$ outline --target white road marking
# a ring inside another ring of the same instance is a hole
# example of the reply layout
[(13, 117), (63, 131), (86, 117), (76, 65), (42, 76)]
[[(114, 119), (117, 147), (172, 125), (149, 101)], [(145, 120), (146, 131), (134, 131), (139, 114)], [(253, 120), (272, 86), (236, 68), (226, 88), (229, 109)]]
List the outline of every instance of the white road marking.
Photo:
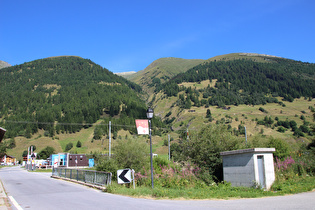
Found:
[(23, 210), (23, 209), (16, 201), (12, 196), (8, 196), (14, 206), (19, 210)]

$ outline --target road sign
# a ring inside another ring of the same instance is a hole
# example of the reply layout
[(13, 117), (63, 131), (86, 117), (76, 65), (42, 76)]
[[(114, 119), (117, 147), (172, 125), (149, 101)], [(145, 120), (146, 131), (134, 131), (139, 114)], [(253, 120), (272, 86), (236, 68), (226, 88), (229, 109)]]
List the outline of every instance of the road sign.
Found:
[(139, 135), (142, 134), (149, 134), (149, 129), (148, 120), (144, 120), (136, 119), (135, 121), (136, 123), (137, 131)]
[(118, 184), (122, 184), (129, 183), (132, 181), (131, 176), (131, 169), (120, 169), (122, 170), (117, 170), (117, 176)]

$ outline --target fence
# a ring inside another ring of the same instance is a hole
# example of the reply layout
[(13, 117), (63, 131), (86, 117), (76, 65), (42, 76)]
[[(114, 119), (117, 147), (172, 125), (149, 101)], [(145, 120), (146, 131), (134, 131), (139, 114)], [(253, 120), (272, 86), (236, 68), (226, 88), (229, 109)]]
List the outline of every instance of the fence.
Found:
[(55, 168), (55, 166), (52, 170), (52, 176), (69, 179), (91, 184), (93, 185), (106, 186), (110, 185), (111, 183), (112, 174), (108, 172), (103, 172), (91, 170), (74, 169), (64, 168), (59, 168), (61, 167)]

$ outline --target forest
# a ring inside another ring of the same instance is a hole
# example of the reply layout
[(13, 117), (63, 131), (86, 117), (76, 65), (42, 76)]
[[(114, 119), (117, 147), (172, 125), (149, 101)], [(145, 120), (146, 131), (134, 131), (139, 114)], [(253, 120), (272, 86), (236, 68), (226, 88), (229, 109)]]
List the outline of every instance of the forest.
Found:
[(6, 68), (0, 70), (0, 82), (1, 86), (0, 97), (0, 126), (7, 128), (6, 138), (11, 138), (17, 136), (24, 136), (29, 138), (40, 129), (44, 129), (47, 136), (53, 136), (60, 133), (73, 133), (90, 126), (102, 117), (109, 118), (120, 116), (122, 123), (128, 125), (134, 122), (134, 118), (146, 118), (146, 105), (138, 96), (141, 92), (140, 86), (114, 74), (108, 70), (96, 64), (89, 60), (78, 57), (66, 56), (68, 57), (56, 57), (37, 60)]
[[(284, 100), (292, 102), (296, 98), (304, 97), (310, 99), (315, 98), (315, 64), (306, 63), (280, 58), (270, 58), (270, 62), (257, 62), (250, 60), (244, 60), (221, 61), (207, 62), (196, 66), (184, 73), (179, 74), (166, 83), (155, 83), (156, 92), (162, 90), (168, 97), (173, 96), (177, 96), (180, 91), (185, 91), (185, 96), (179, 96), (182, 108), (190, 108), (190, 104), (196, 106), (217, 106), (222, 107), (226, 105), (236, 105), (243, 104), (254, 105), (278, 102), (276, 97), (281, 96)], [(216, 80), (215, 87), (208, 87), (198, 90), (179, 86), (180, 83), (187, 82), (200, 82), (206, 80)]]

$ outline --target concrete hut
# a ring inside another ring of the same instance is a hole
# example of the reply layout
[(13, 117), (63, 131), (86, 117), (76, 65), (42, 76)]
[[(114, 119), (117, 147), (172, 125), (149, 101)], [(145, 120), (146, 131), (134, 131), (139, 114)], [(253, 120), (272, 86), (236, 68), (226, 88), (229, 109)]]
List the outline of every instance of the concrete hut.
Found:
[(275, 148), (254, 148), (250, 149), (246, 149), (230, 151), (222, 152), (220, 154), (223, 159), (223, 169), (224, 181), (231, 182), (232, 186), (242, 186), (251, 187), (257, 185), (268, 190), (269, 190), (271, 186), (275, 180), (274, 163), (273, 158), (273, 152), (275, 152)]

